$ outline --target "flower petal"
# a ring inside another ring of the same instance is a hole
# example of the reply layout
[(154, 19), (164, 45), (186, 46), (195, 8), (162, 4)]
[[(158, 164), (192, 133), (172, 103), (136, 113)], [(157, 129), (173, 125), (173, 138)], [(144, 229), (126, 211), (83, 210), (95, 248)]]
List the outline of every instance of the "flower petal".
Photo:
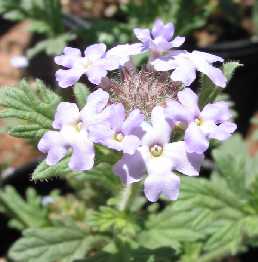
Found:
[(170, 43), (172, 43), (172, 47), (177, 48), (175, 47), (180, 47), (183, 43), (184, 45), (185, 39), (185, 37), (182, 37), (179, 36), (175, 37), (175, 39)]
[(180, 182), (180, 178), (172, 173), (173, 172), (167, 172), (169, 173), (161, 174), (149, 174), (144, 183), (144, 191), (145, 195), (149, 201), (154, 202), (158, 200), (160, 195), (162, 194), (170, 200), (175, 200), (178, 198), (179, 194)]
[(86, 133), (82, 131), (78, 137), (77, 142), (72, 145), (72, 151), (73, 149), (71, 160), (70, 158), (69, 167), (73, 170), (78, 171), (89, 170), (93, 167), (95, 155), (93, 142), (89, 140)]
[(177, 142), (168, 144), (164, 150), (164, 154), (166, 154), (173, 162), (173, 170), (176, 170), (181, 173), (188, 176), (198, 176), (199, 174), (200, 168), (204, 158), (203, 154), (192, 153), (188, 153), (186, 149), (186, 145), (184, 141), (181, 141)]
[(202, 132), (200, 127), (198, 126), (193, 122), (188, 127), (185, 132), (185, 137), (184, 139), (186, 144), (186, 148), (187, 152), (192, 153), (196, 153), (201, 154), (208, 149), (209, 145), (209, 143), (208, 139), (203, 132)]
[(92, 83), (96, 85), (99, 85), (101, 82), (102, 78), (103, 78), (107, 75), (107, 71), (104, 67), (99, 65), (100, 66), (95, 66), (89, 67), (91, 68), (87, 70), (86, 74), (88, 78), (88, 80)]
[(111, 114), (110, 116), (110, 120), (111, 128), (116, 132), (121, 132), (122, 130), (123, 123), (125, 119), (125, 110), (123, 104), (119, 103), (117, 104), (112, 104), (110, 107)]
[(125, 137), (122, 142), (122, 148), (123, 152), (127, 154), (132, 154), (130, 155), (134, 154), (136, 150), (140, 144), (140, 139), (136, 136), (132, 135), (129, 135), (125, 136)]
[(136, 153), (132, 155), (125, 154), (121, 160), (120, 160), (114, 165), (113, 170), (114, 174), (120, 177), (121, 178), (123, 183), (125, 184), (129, 184), (140, 181), (143, 177), (145, 173), (145, 164), (139, 152), (137, 150)]
[(71, 68), (75, 65), (74, 64), (79, 60), (77, 59), (81, 57), (81, 51), (78, 49), (77, 48), (65, 47), (63, 52), (64, 54), (65, 55), (56, 56), (54, 59), (56, 64), (69, 68)]
[(232, 115), (229, 110), (229, 106), (228, 103), (221, 101), (211, 104), (207, 104), (203, 109), (200, 115), (202, 119), (208, 120), (212, 120), (216, 123), (220, 123), (224, 121), (226, 121), (230, 119)]
[(198, 103), (198, 97), (190, 88), (186, 88), (179, 92), (178, 93), (178, 99), (183, 106), (196, 117), (198, 117), (200, 113)]
[(46, 160), (47, 164), (50, 165), (54, 165), (58, 163), (66, 154), (67, 150), (65, 146), (65, 142), (63, 138), (58, 131), (47, 131), (40, 140), (38, 144), (38, 148), (41, 152), (46, 153), (48, 154)]
[(158, 71), (170, 71), (168, 70), (174, 69), (176, 68), (176, 64), (174, 60), (170, 59), (160, 58), (159, 59), (155, 59), (155, 60), (151, 62), (151, 65), (153, 65), (154, 69)]
[(63, 102), (61, 102), (58, 106), (56, 111), (54, 120), (52, 126), (56, 129), (61, 129), (64, 125), (71, 124), (75, 124), (79, 121), (80, 117), (79, 109), (75, 103)]
[(165, 110), (165, 114), (168, 119), (172, 120), (174, 124), (178, 124), (176, 123), (179, 122), (185, 125), (186, 125), (192, 121), (194, 120), (195, 115), (191, 112), (181, 104), (174, 100), (170, 100), (168, 101), (167, 102), (167, 106)]
[(102, 43), (97, 43), (99, 44), (94, 44), (89, 46), (85, 49), (85, 53), (84, 51), (85, 57), (86, 57), (93, 61), (96, 60), (97, 60), (103, 57), (106, 51), (106, 45)]
[(217, 127), (214, 131), (214, 132), (210, 134), (210, 138), (216, 139), (220, 141), (223, 141), (229, 138), (236, 129), (237, 127), (237, 125), (231, 122), (227, 122), (229, 121), (225, 122), (224, 122), (218, 126)]
[(186, 86), (190, 86), (195, 79), (196, 77), (196, 70), (194, 66), (189, 63), (188, 63), (184, 66), (175, 67), (177, 68), (172, 72), (171, 77), (171, 78), (173, 81), (177, 81), (181, 82)]
[(144, 29), (136, 28), (133, 30), (135, 35), (137, 39), (144, 43), (150, 40), (151, 40), (151, 35), (149, 29)]
[(79, 70), (73, 69), (64, 70), (62, 69), (58, 69), (56, 73), (56, 80), (61, 88), (66, 88), (74, 85), (80, 78), (82, 74), (83, 73)]
[(138, 129), (143, 121), (144, 121), (144, 116), (140, 111), (139, 109), (136, 109), (131, 112), (130, 113), (124, 122), (122, 126), (122, 130), (124, 134), (132, 134), (132, 133), (136, 128)]

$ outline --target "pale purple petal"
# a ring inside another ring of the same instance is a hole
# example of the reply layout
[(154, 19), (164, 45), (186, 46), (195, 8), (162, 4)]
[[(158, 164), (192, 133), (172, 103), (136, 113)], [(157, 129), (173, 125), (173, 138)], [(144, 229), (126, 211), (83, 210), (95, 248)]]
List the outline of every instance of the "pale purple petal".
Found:
[(221, 70), (211, 65), (207, 60), (203, 59), (203, 55), (199, 56), (201, 55), (197, 52), (192, 52), (190, 55), (192, 62), (193, 60), (197, 69), (197, 70), (205, 74), (213, 81), (215, 85), (223, 88), (226, 86), (227, 80), (225, 76)]
[(168, 41), (170, 41), (172, 38), (174, 34), (175, 30), (174, 25), (172, 23), (168, 23), (164, 25), (163, 21), (161, 19), (157, 19), (154, 24), (152, 29), (151, 33), (154, 39), (155, 37), (161, 36)]
[(114, 132), (110, 127), (109, 123), (107, 122), (101, 122), (96, 124), (92, 123), (90, 123), (87, 127), (87, 123), (86, 125), (87, 129), (88, 130), (90, 139), (95, 143), (99, 143), (103, 144), (106, 140), (113, 136)]
[(138, 129), (143, 121), (144, 121), (144, 116), (140, 111), (139, 109), (136, 109), (131, 112), (130, 113), (124, 122), (122, 126), (122, 130), (124, 134), (132, 134), (136, 128)]
[(172, 72), (171, 77), (172, 80), (175, 81), (181, 82), (186, 86), (190, 86), (195, 79), (196, 77), (196, 70), (194, 66), (193, 66), (190, 61), (189, 63), (185, 63), (185, 65), (183, 66), (176, 67), (176, 69)]
[(78, 171), (89, 170), (93, 167), (95, 155), (93, 142), (89, 140), (86, 133), (85, 132), (81, 132), (78, 138), (77, 142), (72, 145), (71, 144), (72, 150), (72, 155), (69, 163), (69, 167), (73, 170)]
[(81, 57), (81, 51), (78, 49), (77, 48), (65, 47), (63, 52), (64, 54), (65, 55), (56, 56), (54, 59), (56, 64), (69, 68), (71, 68), (75, 65), (74, 64), (79, 60), (77, 59)]
[(202, 119), (215, 121), (215, 123), (220, 123), (224, 121), (226, 121), (230, 119), (232, 115), (229, 110), (229, 106), (228, 103), (221, 101), (211, 104), (207, 104), (203, 109), (200, 115)]
[(136, 28), (133, 30), (135, 35), (137, 39), (144, 43), (150, 40), (151, 40), (151, 35), (149, 29), (144, 29)]
[(171, 133), (171, 128), (169, 124), (166, 120), (164, 112), (164, 108), (160, 106), (157, 106), (152, 110), (151, 119), (152, 126), (148, 125), (144, 125), (146, 126), (146, 134), (142, 137), (142, 142), (147, 145), (150, 145), (154, 143), (165, 144), (169, 141)]
[(160, 37), (157, 37), (153, 40), (149, 42), (149, 48), (153, 51), (161, 52), (165, 52), (172, 48), (172, 46), (171, 42), (169, 42), (165, 39), (163, 37), (159, 36)]
[(192, 121), (194, 120), (195, 114), (194, 114), (188, 110), (181, 104), (174, 100), (170, 100), (167, 102), (167, 106), (165, 110), (165, 114), (168, 119), (172, 120), (174, 124), (178, 124), (176, 123), (179, 122), (185, 125), (186, 125)]
[(102, 78), (103, 78), (107, 75), (107, 71), (104, 66), (92, 66), (91, 68), (86, 71), (86, 75), (87, 75), (89, 81), (94, 84), (97, 85), (99, 85), (101, 82)]
[(58, 131), (47, 131), (40, 140), (38, 144), (38, 148), (41, 152), (49, 154), (47, 156), (47, 157), (46, 161), (48, 165), (54, 165), (58, 163), (66, 154), (67, 151), (64, 139), (63, 138)]
[[(118, 45), (109, 50), (106, 54), (106, 58), (114, 57), (119, 64), (120, 65), (122, 66), (126, 64), (130, 60), (130, 56), (136, 55), (142, 53), (143, 46), (141, 43), (137, 43), (135, 44), (130, 44)], [(107, 69), (111, 70), (108, 68), (107, 68)]]
[(224, 62), (224, 59), (223, 58), (209, 53), (197, 51), (193, 51), (192, 54), (197, 55), (195, 56), (200, 57), (207, 61), (209, 63), (220, 62)]
[(181, 173), (188, 176), (198, 176), (199, 174), (200, 168), (204, 159), (204, 155), (202, 154), (192, 153), (188, 153), (186, 149), (186, 145), (184, 141), (180, 141), (178, 142), (167, 144), (165, 150), (165, 154), (169, 156), (173, 161), (173, 170), (176, 170)]
[(186, 145), (187, 152), (192, 153), (196, 153), (201, 154), (208, 149), (209, 145), (209, 143), (208, 139), (205, 135), (201, 130), (202, 129), (193, 122), (188, 127), (185, 132), (185, 138), (184, 138)]
[(56, 73), (56, 80), (61, 88), (66, 88), (74, 85), (80, 78), (82, 74), (80, 71), (73, 69), (64, 70), (62, 69), (58, 69)]
[(220, 140), (218, 141), (223, 141), (229, 138), (236, 129), (237, 128), (236, 124), (235, 124), (231, 122), (224, 122), (218, 126), (217, 127), (214, 131), (215, 132), (211, 133), (209, 137), (215, 139)]
[(91, 108), (91, 111), (100, 112), (106, 107), (109, 99), (109, 95), (107, 92), (100, 88), (97, 89), (97, 90), (93, 92), (89, 95), (88, 94), (86, 106), (87, 108)]
[(151, 65), (153, 65), (154, 69), (158, 71), (168, 71), (172, 69), (175, 69), (177, 65), (174, 60), (170, 59), (169, 59), (159, 58), (161, 59), (156, 59), (151, 62)]
[(171, 41), (172, 47), (176, 48), (174, 47), (180, 47), (185, 41), (185, 37), (181, 37), (178, 36), (176, 37), (175, 38), (172, 42)]
[(132, 135), (128, 135), (126, 136), (125, 136), (122, 142), (122, 149), (124, 153), (129, 154), (131, 155), (135, 153), (136, 150), (140, 144), (140, 139), (136, 136)]
[(93, 61), (96, 60), (100, 59), (101, 58), (105, 55), (106, 49), (106, 45), (102, 43), (98, 43), (100, 44), (94, 44), (86, 48), (84, 53), (86, 57)]
[(139, 152), (138, 151), (133, 155), (131, 155), (125, 154), (122, 159), (117, 162), (114, 166), (113, 169), (114, 174), (120, 177), (121, 178), (123, 183), (125, 184), (129, 184), (140, 181), (143, 177), (145, 174), (145, 164)]
[(80, 117), (79, 109), (75, 103), (63, 102), (61, 102), (58, 106), (56, 111), (54, 120), (52, 126), (56, 129), (61, 129), (64, 125), (71, 124), (75, 124), (79, 121)]
[(171, 172), (166, 172), (168, 173), (158, 174), (149, 174), (144, 183), (144, 191), (145, 195), (149, 201), (154, 202), (156, 202), (161, 194), (168, 198), (170, 200), (175, 200), (178, 198), (179, 194), (180, 182), (180, 178)]
[(125, 119), (125, 110), (123, 104), (119, 103), (118, 104), (114, 104), (110, 106), (111, 108), (111, 114), (109, 122), (110, 120), (111, 127), (115, 132), (120, 131), (122, 131), (122, 127)]
[(178, 93), (178, 99), (183, 106), (188, 109), (189, 113), (190, 112), (197, 117), (198, 117), (200, 113), (198, 103), (198, 97), (190, 88), (186, 88), (179, 92)]

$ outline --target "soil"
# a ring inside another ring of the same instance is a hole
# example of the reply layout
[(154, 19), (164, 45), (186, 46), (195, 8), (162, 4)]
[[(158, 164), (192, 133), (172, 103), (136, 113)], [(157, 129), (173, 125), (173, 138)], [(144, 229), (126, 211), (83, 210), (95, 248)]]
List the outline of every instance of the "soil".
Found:
[[(22, 55), (29, 44), (31, 40), (31, 35), (28, 31), (28, 23), (24, 22), (14, 25), (4, 20), (1, 20), (1, 29), (3, 29), (0, 35), (0, 86), (11, 86), (16, 84), (20, 81), (23, 76), (23, 71), (13, 67), (10, 62), (12, 57)], [(31, 145), (27, 144), (24, 140), (12, 137), (7, 134), (2, 132), (0, 135), (0, 166), (4, 167), (7, 165), (15, 168), (20, 166), (35, 158), (38, 154)], [(0, 120), (0, 128), (4, 128), (6, 125), (6, 120)]]

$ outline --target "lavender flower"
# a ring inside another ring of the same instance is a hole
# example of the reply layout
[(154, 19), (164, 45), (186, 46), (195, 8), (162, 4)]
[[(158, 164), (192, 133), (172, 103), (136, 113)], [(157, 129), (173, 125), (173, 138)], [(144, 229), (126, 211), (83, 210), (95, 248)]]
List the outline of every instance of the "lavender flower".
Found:
[(107, 52), (106, 56), (107, 58), (111, 57), (113, 59), (117, 59), (120, 66), (122, 66), (126, 64), (126, 63), (130, 61), (130, 57), (134, 55), (136, 55), (142, 53), (142, 46), (140, 43), (137, 43), (133, 44), (124, 44), (118, 45), (112, 48), (108, 51)]
[(125, 120), (126, 113), (123, 105), (121, 103), (117, 104), (114, 104), (110, 106), (111, 115), (110, 120), (110, 129), (108, 138), (102, 143), (108, 147), (119, 151), (123, 151), (123, 153), (134, 154), (136, 149), (140, 144), (140, 140), (137, 134), (137, 130), (144, 119), (144, 115), (140, 113), (138, 109), (133, 110)]
[(80, 111), (75, 103), (61, 102), (57, 108), (53, 124), (53, 128), (59, 131), (50, 131), (46, 132), (39, 142), (38, 149), (42, 152), (47, 154), (46, 161), (48, 165), (56, 165), (67, 153), (70, 148), (72, 149), (72, 155), (68, 166), (73, 170), (79, 171), (84, 170), (88, 170), (93, 167), (95, 155), (93, 143), (105, 139), (105, 132), (108, 128), (107, 121), (109, 117), (109, 109), (104, 109), (107, 104), (109, 98), (109, 94), (100, 89), (99, 89), (88, 96), (86, 106)]
[(81, 51), (76, 48), (66, 47), (63, 52), (65, 54), (58, 56), (56, 56), (55, 59), (56, 64), (60, 65), (67, 68), (67, 70), (59, 69), (56, 73), (56, 79), (60, 87), (65, 88), (72, 86), (78, 81), (83, 74), (86, 74), (90, 82), (97, 85), (101, 82), (102, 78), (106, 76), (108, 70), (113, 70), (119, 67), (119, 61), (111, 56), (107, 58), (106, 55), (106, 45), (101, 43), (92, 45), (86, 48), (84, 52), (84, 57), (81, 56)]
[(169, 200), (176, 200), (179, 194), (180, 178), (172, 171), (175, 170), (189, 176), (198, 176), (200, 167), (204, 155), (199, 155), (194, 153), (190, 154), (186, 152), (185, 145), (183, 141), (173, 143), (169, 143), (171, 132), (171, 128), (165, 119), (163, 107), (158, 106), (153, 109), (151, 119), (152, 126), (145, 122), (142, 126), (145, 131), (141, 145), (133, 155), (125, 154), (121, 160), (117, 162), (113, 169), (115, 174), (121, 177), (122, 180), (126, 185), (141, 180), (147, 170), (148, 175), (144, 183), (144, 191), (148, 201), (156, 202), (161, 194), (165, 195)]
[(168, 101), (167, 105), (166, 114), (167, 118), (171, 120), (173, 124), (181, 127), (185, 128), (185, 140), (187, 152), (191, 153), (195, 152), (200, 154), (207, 150), (209, 146), (209, 139), (216, 139), (220, 141), (223, 141), (229, 138), (236, 129), (236, 125), (230, 121), (231, 115), (229, 111), (228, 104), (225, 102), (216, 102), (211, 104), (207, 104), (201, 112), (198, 106), (198, 97), (190, 88), (186, 88), (182, 91), (178, 92), (178, 98), (179, 102), (172, 100)]
[(196, 51), (191, 52), (183, 51), (175, 51), (170, 53), (170, 55), (154, 60), (152, 64), (155, 70), (160, 71), (166, 71), (173, 70), (170, 78), (174, 81), (178, 81), (182, 82), (186, 86), (190, 86), (193, 81), (195, 80), (196, 76), (196, 71), (199, 71), (206, 75), (213, 81), (215, 85), (223, 88), (226, 86), (227, 80), (222, 71), (211, 64), (217, 62), (221, 62), (225, 61), (220, 57), (208, 53)]
[(171, 23), (164, 24), (161, 19), (157, 19), (155, 22), (153, 27), (151, 31), (148, 29), (144, 29), (136, 28), (135, 27), (134, 32), (138, 40), (142, 41), (142, 51), (146, 51), (150, 50), (152, 54), (153, 57), (156, 57), (165, 52), (166, 52), (172, 48), (178, 47), (182, 45), (185, 41), (185, 37), (175, 37), (174, 41), (172, 39), (174, 35), (175, 29), (173, 24)]

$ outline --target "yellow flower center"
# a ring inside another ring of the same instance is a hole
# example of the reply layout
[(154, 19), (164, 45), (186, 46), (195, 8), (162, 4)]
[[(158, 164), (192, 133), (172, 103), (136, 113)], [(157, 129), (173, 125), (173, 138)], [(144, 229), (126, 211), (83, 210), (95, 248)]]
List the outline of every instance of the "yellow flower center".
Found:
[(92, 61), (88, 60), (90, 59), (84, 58), (82, 61), (82, 66), (86, 69), (87, 69), (92, 65)]
[(118, 142), (122, 142), (124, 138), (124, 136), (120, 131), (118, 134), (117, 132), (114, 136), (114, 140), (116, 140)]
[(82, 122), (78, 122), (78, 123), (74, 125), (74, 129), (78, 132), (82, 131), (81, 130), (82, 124)]
[(163, 147), (160, 145), (156, 144), (152, 146), (151, 146), (149, 150), (152, 155), (152, 156), (157, 157), (161, 156), (163, 152)]
[(195, 123), (199, 126), (203, 124), (203, 120), (200, 118), (196, 118), (195, 121)]

